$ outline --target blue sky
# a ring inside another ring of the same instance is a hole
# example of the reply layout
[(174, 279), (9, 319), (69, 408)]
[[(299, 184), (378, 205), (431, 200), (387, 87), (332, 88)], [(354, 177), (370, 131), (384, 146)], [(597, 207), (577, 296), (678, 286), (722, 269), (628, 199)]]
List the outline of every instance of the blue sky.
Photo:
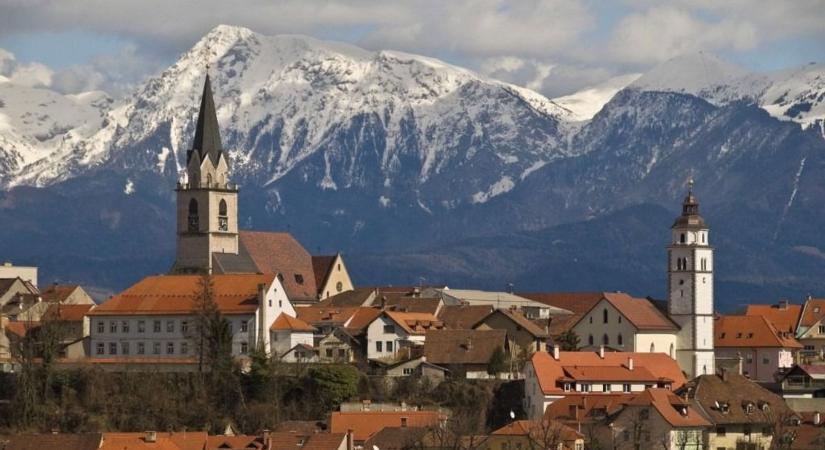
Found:
[(102, 89), (118, 94), (174, 62), (176, 58), (218, 23), (245, 26), (264, 34), (294, 33), (348, 42), (370, 49), (395, 49), (432, 56), (541, 91), (549, 96), (560, 95), (628, 73), (638, 73), (679, 54), (700, 51), (715, 53), (727, 60), (754, 70), (771, 70), (825, 61), (825, 0), (674, 0), (665, 2), (649, 0), (395, 0), (353, 0), (338, 2), (327, 0), (252, 0), (233, 2), (211, 0), (145, 1), (47, 0), (0, 0), (0, 48), (14, 55), (0, 54), (0, 74), (9, 77), (14, 68), (27, 68), (42, 83), (62, 91)]

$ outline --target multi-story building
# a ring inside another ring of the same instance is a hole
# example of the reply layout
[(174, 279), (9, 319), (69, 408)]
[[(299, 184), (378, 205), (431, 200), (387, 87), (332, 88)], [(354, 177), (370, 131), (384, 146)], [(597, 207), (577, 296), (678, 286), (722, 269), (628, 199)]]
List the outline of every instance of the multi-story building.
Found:
[(763, 316), (719, 316), (715, 323), (715, 338), (714, 343), (716, 356), (722, 359), (741, 359), (741, 373), (754, 381), (766, 382), (774, 382), (780, 374), (794, 365), (795, 360), (794, 356), (802, 347), (793, 337), (779, 331)]

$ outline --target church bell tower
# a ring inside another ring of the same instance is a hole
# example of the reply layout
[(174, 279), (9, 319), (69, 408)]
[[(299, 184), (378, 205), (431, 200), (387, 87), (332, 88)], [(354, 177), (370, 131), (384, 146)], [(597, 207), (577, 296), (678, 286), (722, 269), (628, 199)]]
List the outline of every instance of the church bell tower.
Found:
[(689, 379), (704, 374), (715, 374), (714, 335), (713, 248), (709, 245), (708, 228), (704, 220), (699, 214), (699, 203), (693, 192), (693, 181), (689, 180), (689, 191), (683, 202), (682, 213), (675, 221), (672, 227), (672, 239), (668, 249), (668, 301), (669, 315), (681, 328), (677, 336), (677, 361)]
[(207, 73), (204, 85), (200, 108), (192, 147), (187, 153), (186, 168), (177, 185), (177, 241), (176, 260), (171, 273), (213, 273), (213, 253), (239, 254), (238, 236), (237, 209), (238, 187), (229, 180), (228, 159), (222, 147), (210, 80)]

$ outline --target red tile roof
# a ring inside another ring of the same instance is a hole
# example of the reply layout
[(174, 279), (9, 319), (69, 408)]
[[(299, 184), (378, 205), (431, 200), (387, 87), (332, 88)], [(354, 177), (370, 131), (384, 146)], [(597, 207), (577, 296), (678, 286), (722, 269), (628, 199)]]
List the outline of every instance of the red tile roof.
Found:
[(290, 300), (313, 300), (317, 299), (318, 290), (311, 256), (301, 244), (289, 233), (242, 231), (239, 234), (240, 241), (261, 273), (281, 274), (283, 278), (282, 283)]
[(794, 335), (802, 313), (802, 305), (792, 304), (786, 302), (782, 302), (778, 305), (758, 304), (747, 305), (745, 315), (750, 316), (761, 316), (766, 318), (778, 331)]
[[(524, 297), (543, 303), (572, 311), (574, 315), (564, 323), (570, 327), (574, 326), (578, 321), (604, 299), (624, 315), (633, 325), (642, 330), (678, 330), (678, 326), (662, 313), (648, 299), (640, 298), (635, 298), (625, 293), (613, 292), (579, 292), (577, 293), (534, 293), (518, 294)], [(564, 330), (556, 330), (556, 334)]]
[(438, 315), (439, 320), (444, 322), (446, 328), (455, 329), (470, 329), (482, 319), (491, 313), (494, 309), (492, 305), (446, 305), (442, 307)]
[(215, 435), (213, 436), (208, 436), (207, 439), (205, 450), (251, 450), (264, 449), (265, 447), (261, 438), (253, 435), (239, 435), (233, 436)]
[(360, 309), (356, 307), (323, 307), (315, 305), (314, 306), (296, 307), (296, 314), (298, 318), (307, 323), (316, 325), (327, 324), (333, 325), (336, 324), (344, 324)]
[(813, 326), (825, 316), (825, 299), (809, 298), (804, 304), (799, 324), (802, 327), (809, 327)]
[(542, 437), (552, 432), (554, 436), (558, 436), (562, 441), (572, 441), (585, 438), (582, 434), (558, 421), (552, 420), (546, 420), (541, 422), (526, 420), (517, 420), (491, 432), (490, 434), (496, 436), (531, 436), (541, 441)]
[(58, 285), (54, 284), (49, 286), (44, 290), (41, 290), (41, 296), (44, 301), (53, 302), (63, 302), (80, 286), (76, 285)]
[(424, 346), (424, 354), (426, 361), (437, 365), (470, 364), (485, 365), (489, 363), (493, 354), (497, 348), (504, 349), (508, 333), (504, 330), (459, 330), (443, 329), (427, 331)]
[(751, 348), (755, 347), (780, 348), (802, 348), (801, 344), (794, 338), (785, 336), (778, 332), (764, 316), (720, 316), (715, 319), (714, 328), (714, 346), (721, 348)]
[(272, 324), (271, 329), (272, 331), (283, 330), (298, 331), (311, 332), (316, 331), (314, 327), (300, 319), (288, 315), (284, 313), (281, 313)]
[[(544, 416), (545, 420), (558, 420), (568, 424), (577, 424), (582, 422), (597, 421), (600, 417), (612, 414), (619, 411), (623, 406), (633, 398), (633, 394), (615, 393), (590, 393), (586, 394), (570, 393), (562, 398), (553, 402), (547, 406)], [(597, 410), (601, 414), (594, 414)]]
[[(158, 315), (163, 314), (189, 314), (196, 310), (196, 300), (202, 291), (202, 277), (197, 275), (162, 275), (147, 277), (89, 312), (91, 316), (134, 314)], [(262, 284), (269, 286), (275, 278), (275, 274), (235, 274), (231, 275), (214, 275), (210, 277), (213, 283), (214, 300), (222, 314), (245, 314), (254, 313), (258, 306), (258, 286)]]
[[(632, 376), (628, 373), (641, 369), (644, 377), (652, 380), (660, 380), (672, 383), (672, 388), (676, 389), (685, 383), (685, 378), (677, 362), (664, 353), (610, 352), (605, 352), (603, 358), (596, 352), (560, 352), (559, 360), (555, 360), (548, 352), (535, 352), (531, 358), (531, 363), (536, 373), (540, 387), (544, 393), (563, 393), (563, 387), (559, 381), (578, 375), (577, 368), (593, 368), (600, 367), (603, 372), (611, 374), (611, 381), (618, 375)], [(588, 369), (582, 373), (588, 375), (594, 373), (594, 369)], [(631, 372), (628, 366), (631, 358), (633, 362), (634, 368)], [(627, 381), (633, 381), (639, 378), (635, 375)]]
[(548, 338), (548, 332), (525, 317), (521, 312), (508, 309), (497, 309), (489, 314), (488, 316), (481, 319), (474, 327), (474, 328), (480, 324), (485, 322), (490, 316), (497, 315), (501, 315), (508, 319), (512, 322), (526, 331), (536, 338)]
[(367, 307), (359, 307), (351, 316), (345, 327), (348, 333), (354, 336), (359, 334), (365, 331), (367, 326), (383, 313), (379, 308)]
[(321, 256), (312, 256), (311, 259), (315, 280), (320, 294), (320, 290), (326, 281), (337, 255), (325, 255)]
[(666, 389), (648, 389), (636, 395), (628, 402), (628, 406), (653, 406), (665, 420), (671, 425), (675, 427), (694, 427), (709, 426), (710, 424), (689, 402), (683, 399), (671, 391)]
[(11, 321), (7, 322), (5, 328), (7, 333), (11, 333), (19, 337), (24, 337), (29, 331), (34, 330), (40, 328), (41, 323), (34, 321)]
[(78, 322), (83, 320), (86, 315), (95, 305), (91, 304), (52, 304), (46, 313), (47, 317), (62, 321), (71, 322)]
[(345, 433), (349, 430), (353, 430), (355, 441), (364, 441), (382, 429), (388, 427), (426, 427), (436, 425), (445, 419), (443, 414), (436, 411), (405, 411), (401, 412), (389, 411), (356, 411), (352, 412), (332, 412), (330, 420), (330, 432), (335, 433)]
[(103, 442), (99, 450), (202, 450), (207, 442), (207, 433), (203, 432), (156, 432), (156, 438), (155, 442), (147, 442), (147, 433), (141, 432), (139, 433), (103, 433)]
[(424, 335), (430, 330), (444, 329), (444, 324), (432, 314), (428, 313), (389, 311), (384, 311), (383, 314), (388, 317), (394, 322), (403, 328), (407, 333), (415, 335)]

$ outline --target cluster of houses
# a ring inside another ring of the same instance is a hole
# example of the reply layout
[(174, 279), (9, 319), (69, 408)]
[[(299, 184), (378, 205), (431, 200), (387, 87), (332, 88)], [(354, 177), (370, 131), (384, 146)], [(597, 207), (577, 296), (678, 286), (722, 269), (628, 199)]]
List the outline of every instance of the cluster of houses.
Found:
[[(824, 445), (820, 412), (825, 409), (825, 364), (819, 365), (825, 355), (825, 299), (807, 298), (803, 304), (750, 305), (739, 315), (718, 315), (714, 309), (713, 277), (714, 253), (692, 186), (672, 227), (667, 253), (668, 298), (640, 298), (621, 292), (545, 293), (494, 292), (433, 286), (355, 287), (341, 254), (312, 256), (291, 234), (238, 230), (238, 187), (230, 181), (228, 159), (221, 146), (211, 88), (207, 76), (193, 145), (177, 187), (177, 255), (169, 274), (149, 276), (97, 305), (81, 287), (64, 285), (38, 286), (36, 267), (0, 266), (0, 363), (5, 371), (15, 370), (15, 346), (24, 338), (58, 323), (63, 331), (58, 366), (96, 365), (106, 370), (188, 371), (198, 366), (195, 344), (199, 309), (207, 297), (230, 325), (233, 355), (242, 363), (255, 351), (287, 364), (354, 364), (364, 372), (389, 378), (420, 377), (436, 384), (448, 378), (513, 380), (523, 384), (522, 411), (512, 412), (513, 422), (484, 436), (461, 436), (450, 448), (503, 450), (608, 448), (723, 449), (762, 449), (787, 444), (787, 448), (812, 448)], [(448, 411), (424, 411), (402, 405), (383, 407), (364, 404), (358, 409), (337, 411), (323, 424), (283, 424), (285, 429), (256, 436), (208, 436), (202, 433), (166, 433), (42, 436), (37, 439), (76, 439), (60, 448), (175, 448), (306, 448), (313, 450), (394, 449), (421, 447), (445, 448), (434, 431), (451, 419)]]

